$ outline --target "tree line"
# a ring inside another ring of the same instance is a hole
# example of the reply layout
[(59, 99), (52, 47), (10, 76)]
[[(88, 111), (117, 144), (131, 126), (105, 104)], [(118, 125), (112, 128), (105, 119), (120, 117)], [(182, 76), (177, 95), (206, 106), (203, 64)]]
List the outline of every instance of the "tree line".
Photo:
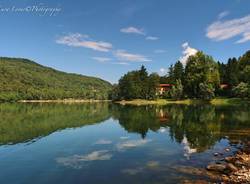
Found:
[[(168, 74), (164, 76), (160, 76), (156, 73), (149, 74), (144, 66), (143, 66), (138, 70), (131, 71), (120, 78), (118, 84), (114, 85), (112, 90), (111, 97), (114, 100), (120, 100), (143, 99), (151, 100), (159, 98), (170, 98), (174, 99), (191, 98), (195, 98), (208, 100), (217, 96), (234, 97), (250, 97), (250, 51), (248, 51), (243, 55), (237, 59), (235, 58), (229, 58), (227, 63), (216, 62), (212, 57), (200, 51), (188, 58), (185, 66), (179, 61), (169, 67)], [(157, 89), (159, 84), (172, 84), (172, 87), (163, 94), (159, 94)], [(226, 84), (222, 88), (221, 84)]]

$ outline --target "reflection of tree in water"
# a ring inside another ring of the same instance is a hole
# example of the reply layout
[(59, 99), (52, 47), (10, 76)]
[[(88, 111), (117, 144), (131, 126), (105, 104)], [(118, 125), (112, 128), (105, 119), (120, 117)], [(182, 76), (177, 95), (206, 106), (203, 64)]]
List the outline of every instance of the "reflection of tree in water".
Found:
[(217, 122), (219, 121), (219, 117), (217, 116), (215, 111), (215, 107), (208, 105), (201, 106), (185, 106), (167, 107), (166, 110), (170, 113), (172, 118), (169, 124), (170, 128), (170, 133), (171, 137), (175, 139), (177, 142), (181, 143), (185, 135), (191, 148), (196, 148), (198, 152), (205, 150), (211, 146), (217, 141), (219, 137), (218, 132), (220, 132), (221, 124)]
[(119, 123), (129, 132), (133, 132), (140, 133), (143, 139), (144, 138), (145, 138), (147, 133), (149, 130), (154, 131), (156, 131), (160, 129), (160, 127), (166, 127), (167, 117), (164, 111), (164, 114), (158, 107), (154, 106), (143, 106), (139, 107), (129, 106), (120, 106), (118, 105), (113, 107), (113, 114), (114, 118), (119, 119)]
[(13, 143), (17, 143), (30, 140), (38, 137), (45, 136), (55, 131), (62, 129), (75, 127), (79, 127), (100, 122), (110, 117), (108, 103), (96, 103), (94, 104), (0, 104), (0, 144)]
[[(239, 137), (238, 131), (243, 131), (250, 127), (250, 110), (246, 107), (217, 107), (209, 105), (196, 105), (192, 106), (178, 105), (168, 105), (166, 106), (144, 106), (140, 107), (126, 106), (115, 106), (112, 113), (114, 118), (119, 119), (119, 123), (129, 132), (137, 132), (144, 138), (149, 130), (156, 131), (160, 129), (160, 127), (169, 127), (170, 136), (179, 143), (187, 142), (191, 151), (195, 149), (199, 152), (206, 150), (212, 146), (223, 137), (227, 135), (236, 137), (242, 140), (243, 136)], [(235, 130), (236, 132), (232, 135)]]

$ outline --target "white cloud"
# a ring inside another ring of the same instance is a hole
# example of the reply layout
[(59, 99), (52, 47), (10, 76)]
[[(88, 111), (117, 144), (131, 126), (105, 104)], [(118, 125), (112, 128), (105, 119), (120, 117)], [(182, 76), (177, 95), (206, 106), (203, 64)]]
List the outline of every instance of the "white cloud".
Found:
[(127, 51), (123, 50), (118, 50), (114, 52), (115, 57), (116, 57), (120, 60), (124, 61), (137, 62), (146, 62), (151, 61), (151, 60), (147, 58), (147, 57), (143, 55), (137, 54), (128, 53)]
[(160, 68), (159, 73), (161, 75), (166, 75), (168, 73), (168, 69), (162, 68)]
[(148, 36), (147, 35), (146, 40), (149, 40), (154, 41), (160, 39), (157, 37), (152, 36)]
[(130, 140), (117, 144), (118, 151), (119, 150), (121, 150), (133, 148), (140, 146), (142, 146), (146, 144), (152, 140), (148, 139), (142, 139), (144, 140), (139, 139), (141, 140)]
[(224, 11), (222, 12), (218, 15), (218, 19), (221, 19), (227, 16), (228, 14), (229, 16), (229, 11)]
[(112, 141), (104, 139), (101, 139), (99, 140), (94, 144), (106, 145), (109, 144), (112, 144)]
[(96, 61), (104, 63), (105, 62), (111, 61), (112, 59), (111, 58), (101, 57), (92, 57), (92, 59), (96, 60)]
[(95, 161), (100, 160), (98, 161), (109, 160), (112, 158), (112, 154), (110, 154), (108, 150), (101, 150), (99, 151), (95, 151), (89, 154), (85, 155), (75, 155), (67, 157), (61, 157), (56, 159), (57, 163), (77, 169), (83, 168), (82, 167), (82, 163), (84, 162)]
[(119, 30), (123, 33), (127, 33), (127, 34), (131, 33), (134, 34), (145, 35), (145, 33), (143, 29), (141, 29), (134, 27), (130, 26), (132, 27), (123, 28)]
[(189, 46), (188, 42), (186, 42), (182, 44), (183, 52), (182, 50), (182, 55), (179, 60), (180, 60), (180, 62), (184, 65), (186, 64), (187, 60), (190, 56), (195, 55), (198, 51), (198, 50)]
[(246, 16), (241, 18), (228, 20), (224, 21), (220, 20), (215, 22), (208, 26), (206, 36), (211, 39), (216, 41), (220, 41), (229, 39), (236, 36), (241, 36), (243, 37), (239, 40), (235, 42), (237, 43), (241, 43), (245, 42), (250, 41), (250, 15), (248, 15)]
[(167, 51), (162, 49), (161, 49), (158, 49), (154, 50), (154, 53), (160, 53), (158, 54), (162, 53), (165, 53)]
[(129, 63), (125, 62), (113, 62), (110, 64), (121, 65), (131, 65)]
[(88, 35), (83, 35), (79, 33), (74, 33), (76, 34), (71, 34), (61, 37), (56, 40), (56, 43), (65, 45), (75, 47), (83, 47), (95, 50), (97, 51), (106, 52), (110, 51), (112, 48), (112, 44), (107, 42), (99, 41), (94, 41), (90, 40)]

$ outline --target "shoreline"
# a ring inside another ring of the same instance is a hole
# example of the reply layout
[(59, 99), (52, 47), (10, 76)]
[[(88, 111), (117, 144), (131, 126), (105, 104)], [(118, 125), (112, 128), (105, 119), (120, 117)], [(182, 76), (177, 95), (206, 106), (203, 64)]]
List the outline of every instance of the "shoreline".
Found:
[(204, 104), (208, 104), (216, 106), (219, 105), (237, 105), (250, 104), (250, 100), (249, 99), (231, 98), (214, 98), (216, 99), (209, 100), (191, 99), (175, 100), (167, 99), (149, 100), (138, 99), (130, 100), (115, 101), (114, 103), (122, 105), (132, 105), (136, 106), (147, 105), (163, 105), (174, 104), (187, 105)]
[(107, 102), (111, 102), (111, 100), (85, 100), (81, 99), (83, 100), (79, 99), (65, 99), (61, 100), (20, 100), (16, 102), (21, 103), (92, 103)]

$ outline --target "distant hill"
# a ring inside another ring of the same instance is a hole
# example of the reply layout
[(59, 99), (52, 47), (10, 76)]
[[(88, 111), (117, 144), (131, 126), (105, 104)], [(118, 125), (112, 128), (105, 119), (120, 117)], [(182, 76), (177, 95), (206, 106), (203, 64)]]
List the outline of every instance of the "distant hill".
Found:
[(0, 101), (16, 101), (20, 100), (59, 99), (66, 99), (70, 98), (79, 99), (107, 99), (110, 90), (112, 85), (108, 82), (98, 78), (85, 76), (76, 74), (72, 74), (63, 72), (47, 67), (41, 65), (27, 59), (13, 58), (0, 57)]

